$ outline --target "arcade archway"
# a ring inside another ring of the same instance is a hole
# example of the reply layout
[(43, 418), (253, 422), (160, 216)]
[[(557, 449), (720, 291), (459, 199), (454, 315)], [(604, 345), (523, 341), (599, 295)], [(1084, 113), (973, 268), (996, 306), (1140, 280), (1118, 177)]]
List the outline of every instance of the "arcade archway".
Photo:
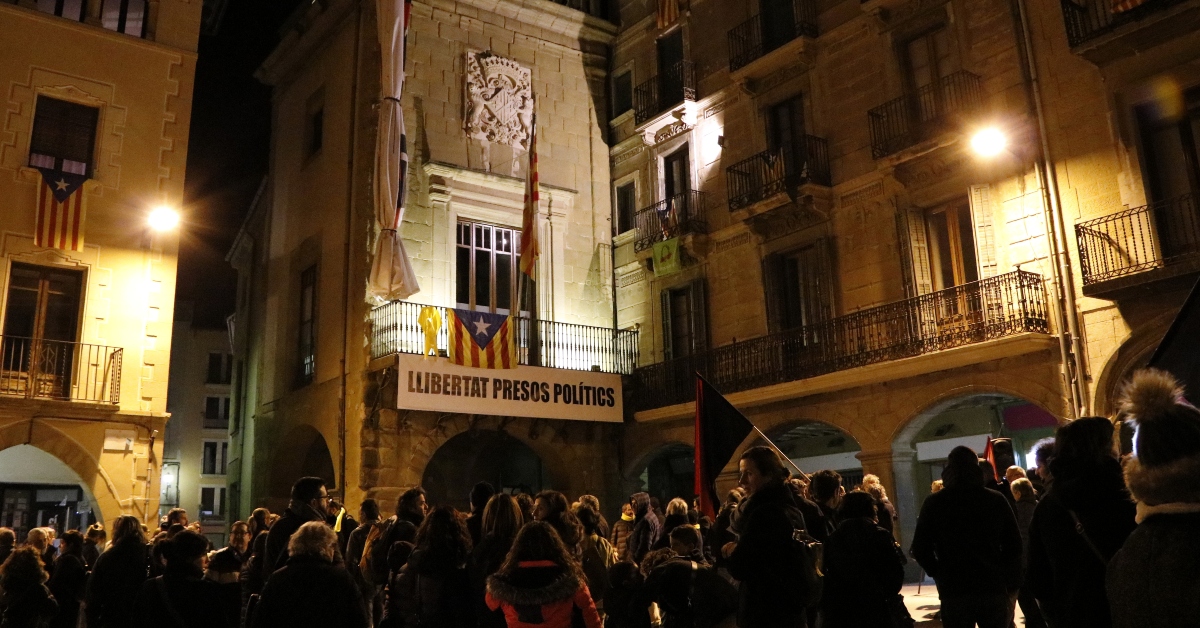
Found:
[(468, 496), (471, 489), (477, 482), (488, 481), (496, 490), (513, 494), (520, 493), (535, 494), (541, 490), (559, 485), (536, 452), (523, 442), (505, 432), (497, 430), (474, 430), (459, 434), (449, 439), (436, 450), (426, 466), (422, 476), (421, 486), (425, 489), (430, 504), (453, 506), (461, 510), (469, 508)]
[(90, 489), (78, 474), (57, 457), (34, 446), (21, 444), (0, 451), (0, 526), (15, 530), (19, 540), (23, 540), (29, 529), (37, 527), (53, 527), (60, 533), (72, 529), (86, 529), (92, 522), (103, 521), (99, 506)]
[(283, 499), (285, 505), (293, 483), (301, 477), (312, 476), (323, 478), (330, 489), (337, 486), (337, 479), (330, 450), (324, 437), (313, 426), (301, 425), (290, 430), (281, 441), (275, 454), (272, 467), (270, 496), (276, 501)]
[[(863, 449), (851, 435), (836, 427), (823, 422), (802, 420), (788, 422), (766, 431), (767, 435), (784, 454), (806, 474), (825, 469), (837, 471), (842, 477), (844, 486), (848, 491), (861, 484), (863, 473), (862, 463), (855, 455)], [(759, 440), (753, 444), (766, 444)]]
[(669, 443), (654, 450), (644, 457), (640, 463), (636, 465), (626, 484), (625, 496), (638, 492), (647, 492), (650, 496), (659, 500), (661, 507), (665, 507), (670, 500), (677, 497), (684, 499), (690, 504), (695, 494), (694, 449), (682, 443)]

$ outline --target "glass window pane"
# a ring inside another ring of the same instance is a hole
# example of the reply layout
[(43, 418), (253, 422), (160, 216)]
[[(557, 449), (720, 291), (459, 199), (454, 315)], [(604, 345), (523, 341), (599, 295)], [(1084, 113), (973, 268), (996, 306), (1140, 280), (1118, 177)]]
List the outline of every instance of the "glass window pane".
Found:
[(461, 246), (457, 248), (456, 263), (456, 301), (460, 307), (470, 307), (470, 263), (471, 257), (469, 248)]
[(491, 251), (477, 250), (475, 254), (475, 310), (491, 310)]
[(967, 283), (979, 280), (976, 249), (974, 239), (974, 227), (969, 206), (959, 206), (958, 211), (958, 220), (959, 238), (962, 258), (961, 262), (964, 275), (963, 280)]
[(953, 260), (950, 241), (950, 233), (945, 212), (930, 213), (927, 218), (928, 242), (931, 274), (934, 281), (934, 290), (941, 290), (955, 285)]
[(512, 287), (514, 256), (506, 253), (497, 253), (496, 258), (496, 304), (497, 310), (506, 312), (512, 308)]

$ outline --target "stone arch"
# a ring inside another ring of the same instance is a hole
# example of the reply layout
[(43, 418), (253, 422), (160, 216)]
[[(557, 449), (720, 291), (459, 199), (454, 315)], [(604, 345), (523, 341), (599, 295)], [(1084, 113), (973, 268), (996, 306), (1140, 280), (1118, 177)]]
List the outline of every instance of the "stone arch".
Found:
[(43, 419), (30, 419), (10, 423), (0, 427), (0, 451), (19, 445), (30, 445), (52, 456), (61, 462), (77, 476), (94, 501), (97, 517), (109, 525), (119, 516), (125, 514), (136, 514), (130, 506), (122, 506), (122, 499), (116, 485), (97, 457), (100, 447), (93, 452), (74, 437)]
[(623, 470), (622, 498), (637, 492), (645, 491), (658, 498), (663, 508), (671, 498), (682, 497), (690, 503), (694, 493), (694, 451), (693, 444), (679, 440), (669, 440), (665, 442), (660, 442), (635, 457)]
[(469, 509), (468, 496), (471, 486), (482, 481), (489, 482), (497, 491), (533, 493), (562, 486), (560, 478), (555, 477), (552, 469), (547, 468), (538, 452), (521, 440), (506, 431), (483, 429), (463, 431), (448, 439), (430, 455), (422, 474), (421, 485), (426, 491), (430, 504), (451, 505), (462, 510)]
[(1109, 416), (1116, 413), (1116, 398), (1120, 391), (1120, 387), (1133, 371), (1146, 365), (1159, 344), (1169, 329), (1177, 314), (1173, 309), (1156, 317), (1144, 325), (1139, 326), (1108, 358), (1095, 381), (1094, 390), (1093, 412), (1098, 415)]
[(279, 500), (286, 500), (290, 494), (291, 486), (298, 478), (306, 476), (316, 476), (325, 480), (329, 489), (339, 485), (332, 456), (325, 437), (315, 428), (305, 423), (292, 427), (278, 442), (271, 468), (269, 494), (277, 504)]
[[(843, 427), (826, 421), (800, 418), (781, 422), (765, 430), (766, 436), (790, 459), (796, 462), (803, 472), (808, 473), (824, 469), (831, 469), (842, 472), (847, 491), (861, 482), (862, 463), (856, 455), (864, 449), (855, 436)], [(767, 443), (752, 435), (743, 448)]]

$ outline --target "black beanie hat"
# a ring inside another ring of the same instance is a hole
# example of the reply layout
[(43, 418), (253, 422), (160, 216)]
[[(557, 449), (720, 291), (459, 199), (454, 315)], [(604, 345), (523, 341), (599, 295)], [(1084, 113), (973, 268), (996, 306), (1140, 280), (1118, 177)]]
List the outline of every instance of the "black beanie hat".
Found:
[(1188, 403), (1183, 396), (1184, 390), (1172, 375), (1164, 371), (1153, 369), (1144, 369), (1135, 373), (1122, 392), (1120, 406), (1121, 410), (1135, 427), (1134, 454), (1142, 467), (1151, 468), (1171, 463), (1184, 458), (1200, 455), (1200, 410)]

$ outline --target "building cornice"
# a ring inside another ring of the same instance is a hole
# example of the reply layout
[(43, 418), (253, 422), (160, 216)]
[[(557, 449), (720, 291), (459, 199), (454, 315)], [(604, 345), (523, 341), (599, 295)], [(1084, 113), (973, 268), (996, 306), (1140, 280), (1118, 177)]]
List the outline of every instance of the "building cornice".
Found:
[(74, 21), (47, 14), (35, 9), (30, 9), (17, 5), (0, 3), (0, 13), (8, 12), (12, 14), (62, 28), (76, 33), (105, 40), (112, 44), (133, 46), (157, 53), (178, 55), (187, 59), (194, 60), (198, 58), (198, 52), (167, 45), (158, 42), (108, 30), (102, 27)]
[[(531, 26), (544, 29), (564, 36), (611, 45), (617, 37), (618, 26), (610, 22), (547, 0), (455, 0), (458, 4), (489, 12)], [(416, 0), (416, 4), (438, 5), (443, 2), (427, 2)]]

